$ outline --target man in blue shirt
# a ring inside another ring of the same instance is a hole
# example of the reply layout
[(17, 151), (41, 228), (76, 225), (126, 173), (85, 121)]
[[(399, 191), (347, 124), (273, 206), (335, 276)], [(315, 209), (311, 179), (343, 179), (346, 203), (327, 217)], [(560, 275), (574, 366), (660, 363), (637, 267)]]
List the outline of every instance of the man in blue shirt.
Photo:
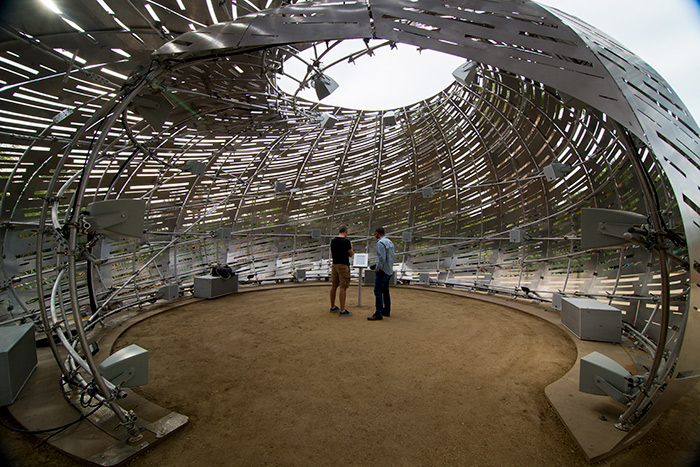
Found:
[(384, 228), (380, 227), (375, 230), (375, 238), (377, 238), (377, 262), (375, 268), (375, 284), (374, 288), (376, 313), (366, 319), (372, 321), (381, 320), (385, 317), (390, 317), (391, 305), (389, 289), (389, 283), (393, 274), (394, 252), (394, 244), (386, 237)]

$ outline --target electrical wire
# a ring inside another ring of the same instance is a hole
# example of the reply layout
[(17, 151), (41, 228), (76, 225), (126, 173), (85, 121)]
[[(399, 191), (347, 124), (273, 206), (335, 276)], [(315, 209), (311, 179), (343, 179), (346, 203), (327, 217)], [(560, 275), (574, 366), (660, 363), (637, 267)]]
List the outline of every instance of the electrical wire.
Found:
[(73, 421), (58, 427), (46, 429), (36, 430), (28, 430), (16, 428), (10, 426), (5, 424), (4, 422), (0, 421), (0, 426), (1, 426), (11, 431), (24, 434), (38, 434), (47, 433), (55, 431), (59, 432), (51, 435), (53, 436), (85, 419), (96, 412), (103, 404), (100, 404), (87, 414), (83, 414), (77, 419)]
[[(59, 434), (65, 430), (87, 418), (96, 412), (96, 411), (105, 404), (100, 401), (95, 405), (91, 404), (94, 399), (94, 390), (95, 386), (94, 382), (90, 382), (81, 392), (80, 403), (84, 408), (94, 407), (91, 411), (70, 422), (60, 426), (52, 428), (36, 430), (28, 430), (12, 427), (0, 421), (0, 426), (1, 426), (11, 431), (23, 434), (34, 434), (53, 433), (43, 440), (39, 445), (46, 443), (51, 438)], [(86, 393), (90, 395), (90, 399), (86, 403), (84, 397)], [(66, 381), (72, 385), (73, 383)]]

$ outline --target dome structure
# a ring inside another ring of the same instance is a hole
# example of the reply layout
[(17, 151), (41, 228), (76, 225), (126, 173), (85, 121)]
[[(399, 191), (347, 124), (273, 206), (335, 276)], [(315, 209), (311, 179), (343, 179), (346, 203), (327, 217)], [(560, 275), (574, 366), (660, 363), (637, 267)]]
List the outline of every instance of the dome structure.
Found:
[[(3, 173), (0, 320), (3, 325), (29, 321), (71, 350), (67, 362), (56, 345), (57, 364), (67, 374), (78, 368), (88, 384), (92, 377), (106, 400), (113, 390), (98, 373), (88, 350), (90, 332), (105, 319), (158, 300), (170, 286), (179, 294), (189, 293), (194, 277), (226, 263), (248, 284), (292, 280), (302, 269), (307, 279), (329, 277), (328, 241), (340, 223), (350, 224), (356, 251), (370, 252), (370, 236), (380, 224), (396, 242), (396, 279), (408, 283), (429, 280), (429, 284), (539, 302), (548, 307), (565, 297), (591, 298), (621, 310), (623, 336), (647, 351), (646, 374), (636, 375), (636, 391), (619, 417), (620, 439), (608, 452), (627, 446), (696, 382), (700, 325), (697, 321), (700, 223), (700, 191), (692, 179), (700, 175), (700, 129), (674, 91), (651, 67), (608, 36), (566, 13), (530, 1), (390, 0), (291, 2), (252, 0), (238, 3), (238, 18), (222, 6), (187, 6), (186, 16), (174, 1), (148, 2), (154, 13), (124, 2), (98, 10), (86, 1), (56, 2), (61, 12), (37, 14), (19, 6), (4, 25), (5, 62), (0, 73), (2, 167)], [(347, 39), (366, 39), (366, 48), (348, 53), (347, 61), (397, 42), (465, 58), (451, 85), (433, 96), (404, 107), (374, 111), (335, 107), (302, 99), (278, 87), (287, 60), (314, 51), (299, 88), (314, 86), (321, 95), (333, 91), (333, 64), (324, 60), (328, 52)], [(622, 220), (581, 221), (603, 211)], [(209, 26), (211, 15), (223, 21)]]

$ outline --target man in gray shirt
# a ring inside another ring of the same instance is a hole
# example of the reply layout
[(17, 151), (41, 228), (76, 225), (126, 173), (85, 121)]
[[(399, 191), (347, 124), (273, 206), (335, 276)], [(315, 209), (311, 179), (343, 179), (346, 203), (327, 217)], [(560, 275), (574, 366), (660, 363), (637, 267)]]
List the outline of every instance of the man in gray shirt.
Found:
[(376, 313), (366, 319), (372, 321), (381, 320), (385, 317), (390, 317), (391, 305), (389, 289), (389, 283), (393, 274), (394, 252), (394, 244), (386, 237), (384, 228), (380, 227), (375, 230), (375, 238), (377, 238), (377, 262), (375, 268), (375, 283), (374, 288)]

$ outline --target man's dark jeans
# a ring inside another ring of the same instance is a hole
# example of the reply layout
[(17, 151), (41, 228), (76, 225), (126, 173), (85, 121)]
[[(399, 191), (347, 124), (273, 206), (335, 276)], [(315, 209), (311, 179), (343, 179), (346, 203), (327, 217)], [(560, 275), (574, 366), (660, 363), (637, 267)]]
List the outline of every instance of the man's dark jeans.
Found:
[(384, 271), (377, 269), (375, 272), (375, 282), (374, 289), (376, 309), (376, 314), (381, 314), (388, 315), (391, 310), (391, 303), (389, 289), (389, 283), (392, 275), (387, 275)]

